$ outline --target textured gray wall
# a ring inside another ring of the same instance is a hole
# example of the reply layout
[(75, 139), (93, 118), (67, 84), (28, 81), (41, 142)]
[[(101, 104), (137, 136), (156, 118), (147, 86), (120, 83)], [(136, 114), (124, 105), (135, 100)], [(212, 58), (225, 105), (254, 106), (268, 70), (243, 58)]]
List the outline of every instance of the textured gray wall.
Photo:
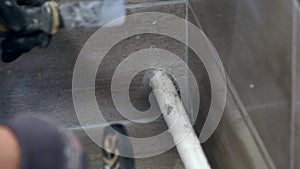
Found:
[[(6, 64), (0, 63), (0, 117), (6, 117), (18, 113), (30, 112), (35, 113), (44, 114), (61, 122), (66, 125), (69, 130), (73, 130), (79, 134), (88, 150), (91, 162), (89, 167), (93, 169), (101, 168), (100, 148), (88, 138), (80, 128), (74, 109), (72, 97), (72, 79), (74, 66), (80, 50), (88, 39), (97, 29), (90, 30), (62, 30), (54, 37), (50, 46), (45, 49), (35, 49), (24, 55), (16, 61), (10, 64)], [(96, 93), (98, 101), (105, 118), (109, 121), (117, 122), (124, 119), (118, 112), (113, 105), (110, 92), (110, 84), (113, 72), (118, 64), (131, 53), (144, 48), (157, 47), (171, 51), (180, 56), (184, 56), (185, 50), (183, 45), (168, 38), (161, 36), (152, 36), (148, 34), (144, 34), (126, 39), (113, 48), (105, 58), (99, 69), (96, 80)], [(156, 0), (151, 1), (147, 1), (127, 0), (127, 10), (128, 14), (150, 11), (170, 13), (185, 18), (186, 8), (184, 1), (172, 1), (172, 3), (164, 2), (161, 3)], [(137, 168), (160, 168), (164, 169), (175, 168), (183, 168), (183, 167), (175, 148), (163, 154), (152, 158), (140, 159), (137, 160)], [(136, 137), (148, 137), (160, 133), (167, 129), (163, 119), (161, 118), (147, 125), (141, 125), (134, 123), (126, 122), (130, 135)], [(138, 108), (142, 109), (148, 106), (148, 102), (145, 96), (146, 93), (141, 80), (141, 73), (132, 84), (130, 94), (133, 104)], [(63, 2), (69, 2), (74, 0), (68, 0)]]

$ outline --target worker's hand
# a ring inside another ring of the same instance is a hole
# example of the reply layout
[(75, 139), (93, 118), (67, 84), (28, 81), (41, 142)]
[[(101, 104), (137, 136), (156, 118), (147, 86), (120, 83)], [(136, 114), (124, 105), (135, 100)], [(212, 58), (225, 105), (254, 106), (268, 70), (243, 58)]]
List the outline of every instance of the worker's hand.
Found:
[(49, 44), (51, 39), (51, 35), (41, 32), (36, 32), (38, 33), (34, 33), (27, 35), (15, 35), (17, 34), (7, 36), (2, 42), (1, 44), (1, 48), (2, 52), (1, 57), (3, 62), (7, 63), (11, 62), (15, 60), (23, 54), (23, 53), (28, 52), (32, 49), (37, 46), (42, 47), (47, 47)]
[[(7, 63), (13, 61), (22, 55), (23, 53), (28, 52), (32, 49), (37, 46), (42, 47), (46, 47), (49, 45), (51, 38), (57, 31), (60, 24), (57, 3), (50, 1), (44, 2), (43, 4), (44, 0), (24, 0), (18, 4), (14, 4), (14, 5), (10, 11), (4, 4), (0, 3), (0, 9), (5, 9), (1, 12), (0, 10), (0, 15), (3, 19), (3, 24), (1, 21), (0, 26), (4, 39), (1, 44), (1, 49), (2, 53), (1, 55), (2, 61)], [(22, 6), (17, 6), (21, 3), (25, 4)], [(9, 1), (13, 4), (14, 1)], [(10, 12), (14, 10), (14, 12)]]
[(34, 6), (41, 6), (48, 0), (16, 0), (19, 5)]

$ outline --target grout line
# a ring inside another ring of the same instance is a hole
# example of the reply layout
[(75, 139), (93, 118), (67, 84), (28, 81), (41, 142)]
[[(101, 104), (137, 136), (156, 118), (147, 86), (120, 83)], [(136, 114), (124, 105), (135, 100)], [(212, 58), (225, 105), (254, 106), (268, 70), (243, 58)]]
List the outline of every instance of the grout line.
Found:
[[(135, 120), (137, 122), (133, 122), (129, 120), (123, 120), (107, 122), (103, 122), (96, 124), (85, 125), (83, 126), (79, 124), (80, 125), (72, 126), (68, 126), (64, 128), (67, 131), (75, 131), (85, 129), (87, 129), (102, 128), (115, 124), (121, 124), (127, 126), (128, 126), (140, 123), (145, 123), (145, 121), (148, 121), (153, 118), (145, 118), (141, 119)], [(157, 118), (159, 119), (152, 121), (155, 122), (159, 122), (160, 118)]]
[(284, 101), (278, 101), (280, 102), (275, 102), (264, 104), (260, 104), (248, 106), (245, 106), (245, 107), (247, 110), (260, 109), (275, 107), (280, 106), (289, 106), (290, 104), (290, 102)]
[(185, 0), (171, 0), (169, 1), (150, 2), (141, 3), (133, 4), (127, 4), (126, 7), (128, 9), (138, 8), (145, 7), (152, 7), (156, 6), (169, 5), (181, 4), (185, 4)]
[(85, 129), (103, 128), (113, 124), (115, 124), (130, 125), (132, 122), (133, 124), (133, 122), (125, 120), (121, 120), (123, 121), (105, 122), (107, 123), (103, 122), (102, 122), (98, 124), (94, 124), (82, 126), (81, 125), (73, 126), (65, 127), (65, 130), (70, 131), (75, 131)]
[(270, 155), (265, 146), (264, 143), (260, 137), (260, 136), (252, 120), (247, 111), (234, 86), (229, 76), (227, 74), (226, 76), (227, 82), (229, 90), (233, 96), (238, 108), (240, 111), (244, 119), (247, 126), (248, 126), (249, 130), (255, 141), (262, 155), (266, 162), (266, 163), (270, 169), (277, 169), (277, 168), (274, 163), (274, 162), (270, 156)]
[[(186, 41), (186, 45), (184, 49), (184, 61), (188, 66), (189, 68), (189, 0), (185, 0), (185, 31), (186, 35), (185, 39)], [(186, 101), (186, 106), (188, 114), (193, 118), (195, 114), (195, 112), (190, 109), (192, 107), (189, 94), (191, 92), (190, 89), (190, 85), (189, 81), (190, 77), (188, 71), (188, 69), (185, 69), (185, 74), (187, 78), (186, 77), (187, 93), (188, 93), (186, 97), (184, 98)]]
[[(186, 0), (169, 0), (167, 1), (148, 2), (144, 2), (131, 4), (129, 3), (130, 4), (125, 4), (126, 8), (127, 9), (131, 9), (145, 7), (152, 7), (166, 5), (171, 5), (182, 4), (186, 3)], [(60, 1), (57, 3), (62, 4), (64, 4), (68, 2), (69, 1)], [(79, 2), (86, 1), (88, 0), (81, 0), (77, 1), (73, 1), (75, 2)]]

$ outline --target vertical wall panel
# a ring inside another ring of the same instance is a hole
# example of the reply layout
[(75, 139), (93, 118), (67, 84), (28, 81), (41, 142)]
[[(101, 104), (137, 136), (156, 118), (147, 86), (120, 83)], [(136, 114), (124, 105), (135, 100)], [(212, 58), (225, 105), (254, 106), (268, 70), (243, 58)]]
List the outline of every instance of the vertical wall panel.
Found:
[(291, 1), (277, 0), (270, 1), (266, 0), (191, 0), (191, 6), (204, 31), (213, 43), (219, 53), (228, 74), (232, 81), (234, 86), (253, 122), (271, 158), (278, 169), (289, 168), (290, 154), (290, 107), (291, 85), (291, 71), (292, 39), (292, 9), (293, 5)]

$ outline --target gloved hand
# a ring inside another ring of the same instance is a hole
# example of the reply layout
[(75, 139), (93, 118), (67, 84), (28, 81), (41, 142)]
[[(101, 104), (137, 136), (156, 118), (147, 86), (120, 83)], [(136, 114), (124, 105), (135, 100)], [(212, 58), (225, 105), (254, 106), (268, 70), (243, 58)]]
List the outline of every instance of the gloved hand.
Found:
[(23, 53), (28, 52), (32, 49), (37, 46), (42, 47), (47, 47), (49, 44), (52, 36), (48, 34), (41, 32), (37, 32), (27, 35), (21, 35), (23, 36), (17, 35), (10, 35), (5, 38), (2, 42), (1, 45), (2, 53), (1, 57), (3, 62), (7, 63), (11, 62), (15, 60), (23, 54)]
[[(17, 4), (16, 4), (14, 0), (9, 0), (13, 5), (7, 8), (5, 3), (0, 3), (0, 9), (3, 9), (0, 12), (0, 24), (2, 17), (3, 24), (7, 30), (7, 31), (1, 33), (3, 34), (5, 39), (1, 42), (2, 55), (1, 53), (2, 61), (7, 63), (15, 60), (24, 53), (28, 52), (32, 49), (37, 46), (42, 47), (46, 47), (49, 45), (52, 35), (55, 34), (60, 24), (58, 11), (56, 3), (51, 1), (44, 3), (44, 0), (23, 0)], [(18, 6), (21, 4), (26, 6)]]
[(17, 3), (20, 5), (33, 6), (38, 7), (36, 6), (41, 6), (48, 0), (17, 0)]

